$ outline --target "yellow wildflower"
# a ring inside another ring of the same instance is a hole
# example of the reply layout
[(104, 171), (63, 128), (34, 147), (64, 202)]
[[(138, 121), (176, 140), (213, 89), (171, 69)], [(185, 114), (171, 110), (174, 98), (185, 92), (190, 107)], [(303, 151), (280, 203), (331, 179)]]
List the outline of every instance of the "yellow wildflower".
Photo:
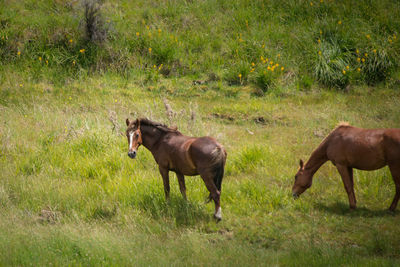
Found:
[(84, 53), (85, 51), (85, 49), (80, 49), (79, 51), (80, 53)]
[(370, 35), (368, 33), (366, 36), (367, 39), (370, 39)]
[(24, 87), (23, 86), (22, 82), (21, 84), (19, 84), (20, 87)]
[(271, 66), (273, 63), (272, 59), (270, 62)]
[(346, 71), (344, 70), (341, 71), (343, 72), (341, 73), (346, 74)]
[(320, 0), (321, 3), (323, 3), (323, 0)]
[(138, 32), (136, 32), (136, 36), (140, 36), (140, 33)]
[(253, 61), (251, 64), (254, 68), (255, 64)]
[(314, 3), (310, 2), (310, 6), (313, 6), (313, 4)]
[(20, 50), (19, 52), (18, 50), (17, 55), (20, 56), (21, 54)]
[(159, 35), (162, 31), (161, 29), (158, 29), (158, 30)]
[(254, 68), (253, 68), (249, 71), (252, 72), (254, 71)]
[(74, 66), (76, 63), (76, 61), (74, 59), (72, 63)]
[(349, 70), (349, 66), (347, 64), (346, 69)]
[(362, 70), (359, 68), (357, 68), (357, 71), (360, 72)]
[(156, 68), (156, 65), (153, 65), (153, 68)]
[(285, 70), (284, 69), (284, 67), (281, 67), (281, 71)]
[(357, 62), (361, 62), (359, 61), (361, 60), (358, 56), (357, 61)]
[(373, 53), (376, 53), (378, 51), (375, 49), (374, 48)]
[(368, 53), (365, 53), (364, 56), (367, 57), (368, 57)]
[(275, 67), (279, 67), (279, 64), (277, 63), (276, 62)]
[(280, 54), (277, 54), (277, 57), (280, 58)]
[(342, 23), (341, 19), (340, 21), (339, 19), (338, 24), (341, 25)]
[(271, 67), (269, 66), (266, 68), (269, 70), (271, 70)]
[(241, 80), (242, 75), (240, 72), (238, 75), (238, 76)]
[(48, 60), (44, 61), (46, 62), (46, 65), (48, 65)]
[(73, 39), (71, 39), (70, 38), (69, 43), (73, 43)]
[(42, 59), (43, 58), (39, 56), (38, 58), (40, 62)]
[(321, 41), (321, 40), (319, 39), (317, 40), (320, 45)]
[(361, 61), (364, 62), (365, 62), (365, 58), (362, 58)]
[(273, 67), (272, 66), (271, 71), (274, 71), (275, 67)]
[(152, 53), (152, 49), (151, 46), (148, 50), (150, 54)]
[(389, 39), (389, 43), (392, 43), (392, 39)]
[(356, 48), (356, 53), (359, 54), (359, 50), (357, 49)]
[(319, 53), (317, 54), (322, 55), (322, 52), (320, 51), (317, 52)]

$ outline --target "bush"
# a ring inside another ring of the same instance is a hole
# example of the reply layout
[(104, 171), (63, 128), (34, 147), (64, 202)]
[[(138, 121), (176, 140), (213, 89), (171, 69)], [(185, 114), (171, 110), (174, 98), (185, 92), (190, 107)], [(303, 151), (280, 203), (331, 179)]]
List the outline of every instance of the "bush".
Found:
[(323, 41), (320, 45), (317, 54), (314, 58), (314, 75), (317, 80), (322, 84), (329, 87), (334, 87), (343, 89), (349, 82), (349, 77), (348, 73), (349, 69), (350, 53), (342, 50), (338, 44), (334, 42)]
[(242, 61), (237, 64), (233, 64), (231, 68), (225, 73), (224, 78), (228, 83), (230, 85), (243, 85), (247, 84), (248, 78), (250, 71), (250, 66), (251, 65), (246, 62)]
[(254, 80), (254, 84), (262, 91), (255, 91), (256, 95), (262, 95), (264, 94), (270, 89), (274, 86), (274, 83), (278, 76), (278, 75), (277, 71), (272, 71), (260, 70), (256, 75), (255, 79)]
[(375, 84), (386, 79), (393, 64), (389, 57), (387, 53), (384, 49), (379, 50), (373, 49), (371, 53), (364, 53), (361, 58), (366, 61), (360, 60), (359, 64), (360, 72), (361, 70), (363, 80), (368, 84), (371, 85)]
[(96, 0), (86, 0), (83, 2), (84, 14), (83, 22), (85, 29), (85, 36), (87, 41), (99, 44), (104, 42), (107, 37), (107, 31), (103, 17), (100, 11), (101, 7), (101, 2)]

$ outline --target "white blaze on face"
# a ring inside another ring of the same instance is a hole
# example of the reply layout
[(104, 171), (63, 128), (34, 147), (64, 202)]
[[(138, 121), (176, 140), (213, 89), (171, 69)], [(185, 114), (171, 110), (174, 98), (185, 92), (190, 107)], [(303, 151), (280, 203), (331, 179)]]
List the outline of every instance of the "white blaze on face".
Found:
[(129, 145), (129, 150), (133, 149), (132, 148), (132, 145), (133, 141), (132, 143), (134, 132), (130, 132), (129, 135), (129, 142), (130, 140)]

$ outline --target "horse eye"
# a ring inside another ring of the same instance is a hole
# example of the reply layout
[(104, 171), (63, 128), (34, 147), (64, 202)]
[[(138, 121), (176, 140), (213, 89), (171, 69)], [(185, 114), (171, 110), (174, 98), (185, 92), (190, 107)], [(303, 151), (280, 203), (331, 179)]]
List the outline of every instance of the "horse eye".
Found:
[(139, 137), (139, 133), (137, 133), (136, 135), (137, 139)]

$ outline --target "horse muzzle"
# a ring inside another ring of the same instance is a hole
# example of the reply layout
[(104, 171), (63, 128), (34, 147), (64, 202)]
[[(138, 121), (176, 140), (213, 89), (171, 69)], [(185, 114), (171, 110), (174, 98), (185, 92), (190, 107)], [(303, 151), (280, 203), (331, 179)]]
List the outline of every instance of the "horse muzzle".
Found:
[(137, 153), (135, 152), (137, 151), (129, 151), (128, 154), (129, 157), (133, 159), (135, 158)]
[(292, 195), (294, 199), (300, 198), (299, 197), (299, 195), (297, 193), (293, 192)]

